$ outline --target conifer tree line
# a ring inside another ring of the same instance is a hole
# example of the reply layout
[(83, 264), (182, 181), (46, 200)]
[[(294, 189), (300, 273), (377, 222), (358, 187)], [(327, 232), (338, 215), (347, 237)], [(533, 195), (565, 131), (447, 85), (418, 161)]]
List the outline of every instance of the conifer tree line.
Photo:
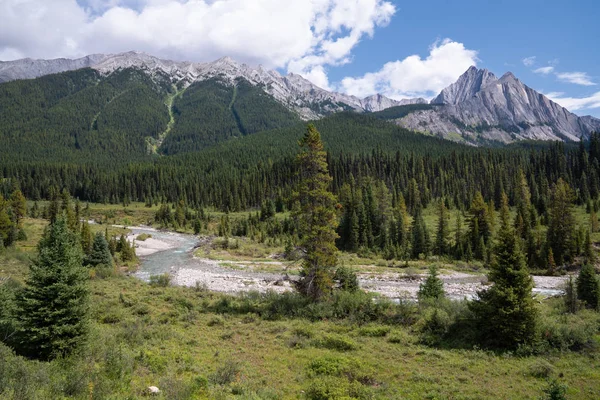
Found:
[[(386, 184), (395, 204), (401, 193), (410, 213), (418, 206), (427, 207), (432, 200), (446, 198), (448, 204), (464, 210), (469, 208), (478, 190), (485, 200), (500, 204), (502, 191), (507, 194), (511, 207), (520, 199), (518, 171), (522, 171), (530, 191), (530, 201), (539, 215), (546, 216), (552, 186), (561, 177), (572, 189), (577, 204), (595, 203), (600, 192), (600, 140), (598, 134), (593, 134), (588, 146), (583, 144), (578, 148), (560, 143), (545, 145), (528, 150), (518, 146), (499, 149), (468, 149), (460, 147), (438, 154), (440, 143), (433, 147), (436, 153), (429, 155), (423, 147), (392, 153), (376, 150), (369, 153), (342, 153), (343, 149), (328, 153), (327, 159), (332, 180), (331, 190), (338, 195), (343, 186), (353, 181), (360, 185), (367, 179), (381, 180)], [(133, 162), (128, 165), (119, 164), (61, 163), (46, 161), (0, 163), (0, 176), (6, 178), (0, 184), (0, 192), (6, 197), (10, 194), (11, 180), (19, 180), (24, 195), (33, 200), (50, 199), (52, 193), (66, 188), (74, 197), (84, 201), (116, 204), (137, 201), (154, 204), (184, 202), (192, 208), (213, 207), (223, 211), (237, 211), (260, 207), (266, 199), (289, 204), (292, 189), (297, 182), (297, 167), (293, 161), (293, 155), (283, 155), (274, 159), (271, 153), (262, 154), (261, 146), (255, 145), (256, 153), (249, 156), (222, 146), (217, 149), (160, 158), (152, 162)], [(243, 156), (243, 162), (236, 161)]]

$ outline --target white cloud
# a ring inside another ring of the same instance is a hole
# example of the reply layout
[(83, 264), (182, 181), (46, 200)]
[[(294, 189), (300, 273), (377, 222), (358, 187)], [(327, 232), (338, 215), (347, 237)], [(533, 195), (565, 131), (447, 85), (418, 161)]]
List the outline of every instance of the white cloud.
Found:
[(585, 109), (600, 108), (600, 92), (597, 92), (588, 97), (579, 98), (567, 97), (563, 97), (565, 93), (559, 92), (546, 93), (546, 97), (573, 112), (578, 110)]
[(409, 97), (431, 97), (453, 82), (471, 66), (477, 64), (477, 51), (466, 49), (462, 43), (455, 42), (449, 39), (445, 39), (432, 45), (428, 56), (424, 59), (417, 55), (412, 55), (402, 60), (387, 62), (380, 71), (368, 73), (360, 77), (348, 77), (343, 79), (339, 89), (349, 94), (364, 97), (376, 93), (381, 93), (389, 97), (399, 99)]
[(88, 0), (80, 4), (75, 0), (2, 0), (0, 4), (2, 19), (0, 26), (0, 56), (6, 60), (26, 56), (38, 58), (74, 57), (92, 53), (113, 53), (132, 50), (142, 51), (164, 58), (194, 61), (209, 61), (226, 55), (240, 61), (305, 74), (324, 86), (328, 85), (326, 67), (349, 62), (353, 48), (364, 38), (373, 36), (375, 29), (387, 25), (397, 9), (388, 0), (223, 0)]
[(546, 66), (548, 67), (543, 67), (535, 69), (533, 72), (539, 74), (547, 75), (553, 72), (554, 71), (554, 67), (552, 66)]
[(570, 83), (586, 86), (590, 86), (597, 85), (590, 78), (587, 73), (583, 72), (566, 72), (562, 73), (556, 73), (559, 80)]
[(527, 57), (523, 59), (522, 60), (523, 64), (528, 67), (529, 67), (535, 64), (536, 60), (536, 56), (530, 56), (532, 57)]

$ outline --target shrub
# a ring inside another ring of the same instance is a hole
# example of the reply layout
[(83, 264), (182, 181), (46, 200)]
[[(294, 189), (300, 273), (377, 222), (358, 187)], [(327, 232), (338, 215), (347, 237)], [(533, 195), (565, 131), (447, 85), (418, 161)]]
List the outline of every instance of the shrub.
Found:
[(340, 335), (331, 334), (329, 335), (324, 335), (322, 338), (315, 341), (315, 344), (319, 347), (340, 351), (349, 351), (357, 349), (358, 346), (355, 342), (348, 338)]
[(391, 328), (387, 326), (383, 326), (379, 325), (381, 326), (369, 326), (363, 327), (359, 329), (358, 333), (360, 336), (375, 337), (382, 337), (386, 336), (389, 332)]
[(349, 381), (357, 381), (363, 384), (373, 384), (375, 381), (373, 374), (372, 368), (368, 367), (355, 358), (349, 358), (341, 356), (324, 356), (312, 360), (307, 366), (307, 373), (309, 377), (332, 376), (346, 377)]
[(167, 273), (163, 273), (165, 274), (158, 275), (154, 275), (150, 276), (149, 282), (151, 286), (156, 287), (167, 287), (169, 286), (171, 281), (171, 276)]
[(241, 366), (239, 362), (232, 360), (226, 360), (223, 364), (219, 366), (213, 374), (209, 376), (209, 381), (214, 384), (219, 385), (227, 385), (231, 383), (236, 380), (241, 370)]
[(143, 233), (141, 234), (140, 234), (136, 237), (136, 241), (144, 241), (150, 238), (152, 238), (152, 236), (151, 234)]
[(336, 269), (334, 276), (334, 280), (338, 281), (338, 285), (339, 289), (351, 292), (356, 292), (359, 288), (359, 283), (358, 278), (355, 272), (351, 268), (342, 266)]
[(547, 388), (543, 389), (544, 396), (541, 397), (541, 400), (567, 400), (566, 394), (567, 386), (558, 382), (557, 380), (551, 378), (548, 382)]
[(399, 329), (391, 332), (388, 336), (388, 342), (396, 344), (400, 344), (407, 345), (413, 343), (414, 339), (413, 338), (409, 333), (404, 330)]
[(600, 315), (596, 312), (589, 310), (582, 310), (576, 314), (568, 314), (559, 316), (553, 315), (545, 315), (540, 319), (539, 328), (543, 347), (564, 351), (569, 350), (576, 351), (588, 348), (593, 348), (597, 346), (596, 342), (593, 339), (600, 325)]
[(548, 362), (544, 360), (539, 360), (529, 367), (529, 375), (530, 375), (536, 378), (549, 378), (554, 371), (554, 367)]
[(438, 345), (447, 333), (452, 322), (451, 318), (446, 311), (439, 308), (435, 308), (427, 311), (422, 323), (420, 330), (421, 332), (421, 341), (426, 344), (433, 345)]
[(350, 399), (373, 399), (373, 394), (371, 389), (362, 385), (359, 381), (349, 381), (340, 377), (324, 376), (312, 380), (306, 391), (306, 398), (310, 400)]
[(207, 324), (209, 327), (216, 326), (220, 326), (224, 325), (225, 321), (224, 321), (223, 317), (219, 316), (213, 316), (207, 323)]

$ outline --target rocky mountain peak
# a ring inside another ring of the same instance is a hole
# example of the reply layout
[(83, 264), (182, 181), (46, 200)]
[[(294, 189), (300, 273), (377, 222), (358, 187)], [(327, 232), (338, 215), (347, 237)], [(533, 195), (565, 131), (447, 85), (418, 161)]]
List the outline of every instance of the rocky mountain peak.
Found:
[(468, 70), (459, 77), (457, 81), (446, 88), (435, 98), (431, 102), (431, 104), (457, 104), (470, 99), (484, 87), (497, 80), (496, 76), (486, 69), (479, 69), (472, 65)]
[(503, 83), (506, 82), (519, 82), (519, 80), (515, 77), (513, 73), (509, 71), (510, 72), (507, 72), (498, 80)]
[(591, 132), (600, 130), (600, 120), (589, 117), (579, 117), (518, 80), (513, 73), (507, 72), (499, 80), (488, 70), (470, 67), (457, 81), (446, 88), (430, 103), (441, 105), (431, 110), (420, 111), (405, 117), (399, 123), (407, 128), (436, 134), (471, 143), (477, 143), (483, 140), (510, 142), (523, 139), (540, 140), (559, 140), (578, 141), (582, 138), (587, 139)]

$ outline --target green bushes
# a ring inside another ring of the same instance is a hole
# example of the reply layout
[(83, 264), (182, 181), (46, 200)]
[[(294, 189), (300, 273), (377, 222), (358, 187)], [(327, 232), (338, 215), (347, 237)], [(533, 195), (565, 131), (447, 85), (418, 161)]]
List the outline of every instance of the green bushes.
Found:
[(154, 275), (150, 276), (149, 282), (151, 286), (156, 287), (166, 287), (170, 286), (171, 280), (171, 276), (167, 273), (163, 273), (165, 274), (158, 275)]
[(312, 360), (307, 366), (307, 375), (311, 380), (306, 392), (307, 399), (334, 399), (341, 398), (364, 399), (371, 399), (374, 395), (372, 388), (367, 387), (376, 383), (373, 374), (372, 369), (354, 358), (326, 356)]
[(383, 337), (387, 335), (390, 331), (391, 328), (388, 326), (377, 325), (379, 326), (366, 326), (359, 329), (358, 333), (360, 336), (373, 337)]
[(352, 340), (344, 336), (332, 334), (328, 334), (323, 336), (324, 337), (315, 340), (314, 343), (317, 347), (340, 351), (349, 351), (357, 349), (358, 345)]
[(215, 372), (209, 377), (209, 381), (214, 384), (219, 385), (226, 385), (234, 382), (237, 378), (241, 371), (241, 366), (239, 362), (232, 360), (227, 360), (217, 368)]

